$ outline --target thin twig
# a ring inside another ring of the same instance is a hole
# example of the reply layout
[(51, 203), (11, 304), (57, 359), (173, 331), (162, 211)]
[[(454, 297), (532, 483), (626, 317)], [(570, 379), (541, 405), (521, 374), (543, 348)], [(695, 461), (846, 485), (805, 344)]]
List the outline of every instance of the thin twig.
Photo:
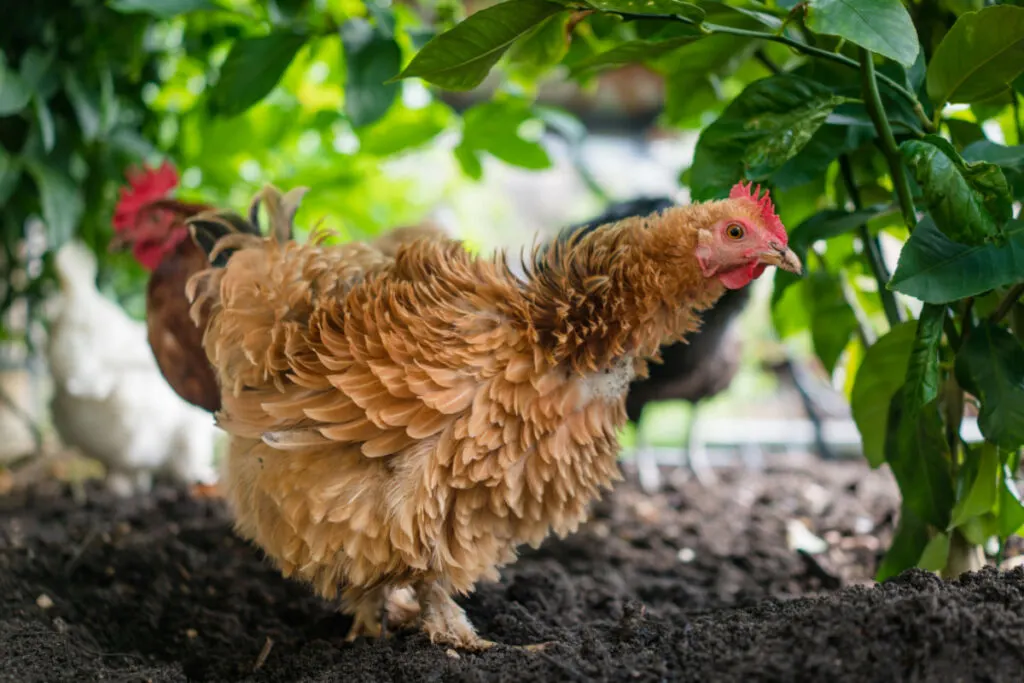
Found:
[(887, 117), (878, 89), (878, 80), (873, 63), (872, 52), (860, 47), (862, 83), (866, 108), (880, 138), (880, 146), (888, 164), (904, 220), (908, 230), (913, 231), (917, 223), (911, 191), (901, 155)]
[(1020, 298), (1024, 292), (1024, 282), (1016, 284), (1001, 302), (996, 311), (992, 315), (990, 320), (994, 323), (998, 323), (1012, 310), (1013, 306)]
[(755, 59), (761, 63), (766, 69), (774, 75), (779, 75), (784, 71), (769, 58), (763, 49), (758, 49), (754, 54)]
[(258, 671), (265, 663), (274, 645), (274, 641), (271, 637), (267, 636), (265, 642), (258, 655), (253, 666), (253, 672)]
[[(871, 235), (866, 222), (859, 227), (860, 234), (872, 272), (877, 282), (879, 294), (888, 323), (892, 327), (902, 322), (902, 316), (894, 293), (886, 287), (891, 277), (882, 255), (880, 241), (878, 237)], [(847, 192), (855, 210), (860, 211), (863, 207), (859, 191), (855, 181), (851, 162), (847, 154), (842, 154), (839, 158), (841, 176)]]
[(1024, 145), (1024, 122), (1021, 117), (1021, 110), (1019, 100), (1020, 98), (1015, 90), (1011, 90), (1012, 106), (1014, 122), (1017, 136), (1017, 145)]

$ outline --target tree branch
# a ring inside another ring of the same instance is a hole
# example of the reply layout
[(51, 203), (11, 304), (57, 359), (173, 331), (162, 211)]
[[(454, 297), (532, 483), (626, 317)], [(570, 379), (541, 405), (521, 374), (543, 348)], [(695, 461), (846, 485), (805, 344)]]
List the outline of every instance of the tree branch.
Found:
[(1012, 310), (1013, 306), (1020, 298), (1024, 292), (1024, 283), (1019, 283), (1013, 287), (1002, 301), (996, 311), (992, 315), (990, 320), (994, 323), (998, 323)]
[(900, 152), (888, 121), (878, 88), (878, 82), (872, 58), (872, 53), (860, 47), (862, 83), (866, 108), (880, 138), (880, 146), (888, 164), (904, 220), (908, 230), (913, 231), (917, 222), (912, 195)]
[[(902, 316), (894, 293), (886, 286), (891, 277), (882, 255), (880, 240), (875, 236), (871, 236), (866, 223), (860, 226), (859, 230), (872, 272), (878, 285), (880, 297), (889, 326), (893, 327), (902, 321)], [(847, 192), (855, 210), (860, 211), (863, 207), (858, 189), (855, 180), (851, 163), (848, 154), (842, 154), (839, 158), (841, 176)]]

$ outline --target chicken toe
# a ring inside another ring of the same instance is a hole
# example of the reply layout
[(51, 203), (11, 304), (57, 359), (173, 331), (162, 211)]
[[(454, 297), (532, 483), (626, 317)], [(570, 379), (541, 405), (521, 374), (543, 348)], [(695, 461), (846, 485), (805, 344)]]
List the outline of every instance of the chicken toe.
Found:
[(481, 638), (469, 621), (464, 611), (443, 588), (435, 584), (426, 584), (417, 590), (422, 610), (422, 627), (432, 642), (470, 651), (483, 651), (491, 648), (504, 646), (527, 651), (541, 651), (552, 643), (543, 643), (518, 646), (512, 645), (508, 646)]

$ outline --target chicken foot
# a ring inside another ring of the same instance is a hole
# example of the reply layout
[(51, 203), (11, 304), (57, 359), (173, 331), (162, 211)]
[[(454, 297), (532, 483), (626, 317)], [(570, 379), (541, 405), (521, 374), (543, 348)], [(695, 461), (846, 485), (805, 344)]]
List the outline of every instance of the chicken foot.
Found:
[(354, 621), (346, 637), (346, 642), (351, 642), (362, 636), (377, 638), (389, 636), (389, 627), (400, 628), (411, 626), (420, 615), (420, 605), (416, 600), (410, 588), (378, 588), (362, 597), (355, 605), (353, 613)]
[[(503, 644), (481, 638), (467, 617), (464, 611), (454, 600), (449, 593), (436, 583), (428, 582), (417, 586), (417, 594), (421, 608), (422, 627), (433, 643), (439, 643), (470, 651), (483, 651)], [(552, 643), (540, 643), (519, 646), (513, 645), (506, 646), (527, 651), (541, 651)]]

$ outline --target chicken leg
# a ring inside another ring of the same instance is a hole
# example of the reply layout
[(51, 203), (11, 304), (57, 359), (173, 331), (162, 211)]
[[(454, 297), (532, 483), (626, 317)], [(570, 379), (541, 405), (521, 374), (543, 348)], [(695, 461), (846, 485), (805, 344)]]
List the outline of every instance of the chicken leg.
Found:
[(395, 589), (391, 588), (378, 588), (363, 596), (355, 602), (353, 614), (354, 621), (346, 638), (346, 642), (352, 642), (361, 636), (372, 637), (385, 637), (389, 635), (388, 627), (401, 628), (411, 625), (420, 614), (420, 606), (409, 587)]
[[(502, 644), (480, 638), (463, 610), (443, 587), (433, 582), (424, 582), (417, 587), (417, 594), (421, 608), (422, 627), (432, 642), (446, 644), (453, 647), (471, 651), (483, 651)], [(507, 646), (528, 651), (541, 651), (552, 643), (540, 643), (520, 646)]]

